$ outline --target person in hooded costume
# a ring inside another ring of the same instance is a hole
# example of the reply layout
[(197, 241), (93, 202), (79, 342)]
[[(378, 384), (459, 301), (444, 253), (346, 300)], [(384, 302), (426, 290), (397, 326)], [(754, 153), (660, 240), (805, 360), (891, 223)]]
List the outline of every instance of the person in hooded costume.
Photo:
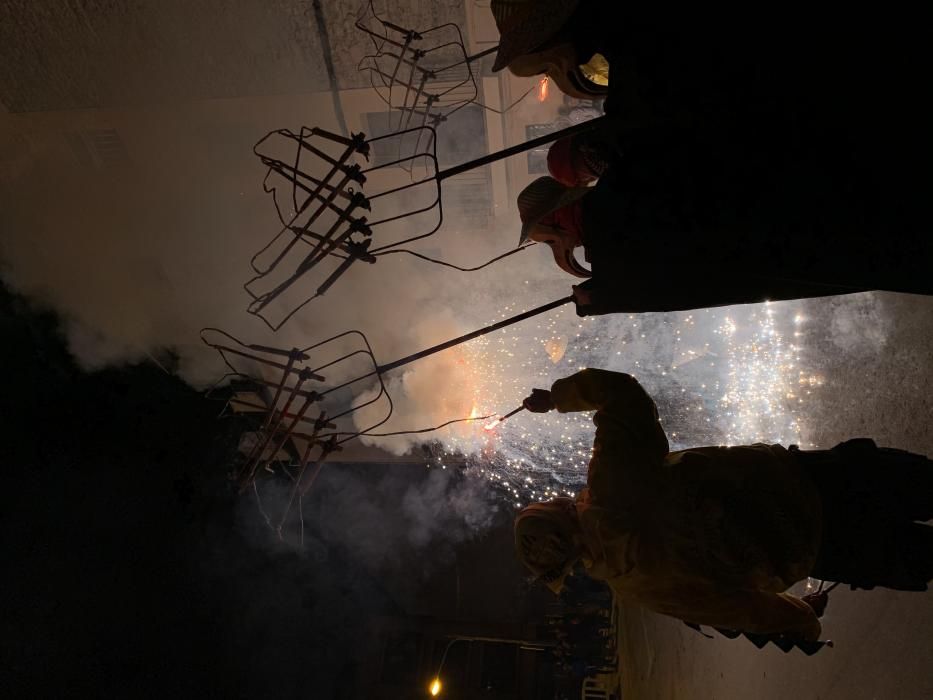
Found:
[[(550, 170), (566, 188), (537, 180), (518, 197), (525, 239), (542, 217), (582, 199), (576, 213), (553, 216), (581, 220), (577, 230), (566, 231), (555, 257), (564, 263), (574, 235), (592, 265), (592, 280), (579, 287), (578, 312), (585, 314), (685, 309), (876, 290), (933, 295), (933, 246), (928, 199), (933, 187), (933, 104), (923, 74), (933, 58), (929, 44), (907, 25), (888, 26), (877, 15), (808, 13), (804, 22), (790, 8), (762, 24), (738, 17), (724, 23), (704, 6), (690, 6), (672, 14), (654, 5), (622, 5), (607, 17), (608, 5), (590, 0), (494, 0), (491, 7), (502, 36), (495, 65), (521, 75), (547, 74), (561, 90), (582, 98), (605, 93), (608, 124), (599, 129), (604, 167), (594, 189), (574, 191), (574, 186), (593, 181), (578, 176), (575, 149), (553, 147)], [(559, 237), (553, 232), (530, 237), (554, 245)], [(568, 262), (563, 268), (582, 277), (587, 271)]]
[(917, 522), (933, 519), (933, 463), (925, 457), (898, 450), (877, 447), (870, 439), (850, 440), (830, 450), (806, 451), (770, 444), (692, 448), (671, 453), (653, 400), (631, 375), (588, 368), (554, 383), (550, 391), (536, 389), (523, 403), (530, 411), (595, 411), (596, 432), (586, 485), (575, 500), (566, 497), (529, 505), (515, 519), (516, 553), (521, 562), (556, 594), (575, 565), (582, 564), (589, 576), (606, 582), (619, 598), (689, 623), (803, 641), (818, 640), (827, 599), (824, 593), (797, 598), (785, 591), (808, 576), (868, 589), (876, 586), (922, 592), (933, 577), (933, 527)]

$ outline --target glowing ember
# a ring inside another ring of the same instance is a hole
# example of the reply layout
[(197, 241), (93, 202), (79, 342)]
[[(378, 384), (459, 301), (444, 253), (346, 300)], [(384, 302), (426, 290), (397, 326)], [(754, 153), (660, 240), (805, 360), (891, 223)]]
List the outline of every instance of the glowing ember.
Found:
[(487, 423), (484, 427), (484, 430), (491, 431), (495, 429), (502, 421), (502, 419), (498, 417)]
[(540, 80), (538, 88), (538, 101), (543, 102), (548, 98), (548, 92), (549, 78), (545, 77)]

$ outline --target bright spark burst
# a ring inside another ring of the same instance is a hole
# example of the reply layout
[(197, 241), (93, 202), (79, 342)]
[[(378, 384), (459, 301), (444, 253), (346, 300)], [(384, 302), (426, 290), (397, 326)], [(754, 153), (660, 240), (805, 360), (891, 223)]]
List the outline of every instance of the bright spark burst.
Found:
[[(757, 441), (765, 434), (777, 443), (799, 443), (801, 429), (795, 408), (805, 400), (796, 387), (804, 373), (799, 369), (800, 349), (798, 345), (786, 342), (775, 321), (773, 305), (766, 304), (763, 311), (753, 312), (745, 333), (740, 333), (737, 324), (728, 316), (717, 331), (723, 336), (727, 351), (727, 380), (721, 400), (721, 411), (727, 422), (726, 444), (739, 444)], [(798, 314), (795, 318), (795, 326), (802, 322)]]
[[(806, 321), (795, 302), (666, 314), (618, 315), (578, 319), (569, 307), (463, 345), (466, 384), (474, 388), (472, 416), (494, 414), (522, 400), (534, 388), (549, 388), (553, 381), (587, 366), (632, 373), (655, 399), (673, 449), (712, 444), (736, 444), (754, 442), (801, 443), (801, 410), (824, 379), (807, 371), (801, 345)], [(445, 434), (434, 452), (433, 465), (445, 467), (452, 461), (466, 461), (466, 473), (486, 480), (518, 508), (536, 500), (573, 495), (585, 484), (594, 431), (591, 413), (552, 413), (519, 415), (506, 421), (475, 422)], [(517, 302), (504, 306), (495, 318), (481, 319), (489, 324), (525, 310)], [(555, 342), (565, 349), (554, 362)]]

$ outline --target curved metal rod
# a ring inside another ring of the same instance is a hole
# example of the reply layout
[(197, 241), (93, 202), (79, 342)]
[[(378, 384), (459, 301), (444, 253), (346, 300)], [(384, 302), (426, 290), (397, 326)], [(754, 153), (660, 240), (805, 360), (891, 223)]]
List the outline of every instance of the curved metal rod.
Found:
[(205, 399), (214, 399), (213, 394), (224, 382), (233, 377), (239, 377), (245, 380), (256, 381), (251, 377), (235, 370), (224, 358), (224, 362), (231, 371), (226, 373), (204, 390)]
[[(354, 350), (311, 371), (315, 375), (318, 370), (327, 368), (360, 354), (368, 357), (373, 366), (373, 371), (359, 376), (349, 381), (321, 392), (313, 392), (313, 396), (299, 391), (300, 385), (285, 387), (293, 397), (297, 393), (307, 396), (305, 403), (298, 414), (289, 413), (286, 407), (280, 410), (274, 405), (265, 407), (270, 416), (278, 413), (278, 420), (291, 419), (291, 426), (279, 440), (278, 451), (290, 435), (294, 434), (294, 429), (299, 421), (315, 422), (303, 416), (311, 402), (358, 381), (376, 376), (379, 383), (379, 390), (374, 397), (362, 403), (350, 406), (347, 410), (330, 417), (331, 420), (337, 420), (375, 403), (385, 396), (388, 403), (388, 410), (384, 417), (362, 430), (351, 433), (339, 431), (321, 433), (320, 439), (341, 435), (356, 436), (362, 432), (374, 430), (389, 420), (394, 410), (394, 404), (378, 368), (378, 364), (370, 342), (364, 333), (355, 329), (341, 333), (297, 351), (303, 354), (344, 337), (357, 335), (366, 348)], [(199, 336), (206, 345), (218, 351), (224, 362), (231, 371), (223, 377), (240, 376), (255, 382), (254, 378), (237, 370), (226, 357), (225, 348), (207, 337), (207, 333), (216, 333), (242, 348), (260, 352), (254, 344), (246, 343), (226, 331), (213, 327), (207, 327), (200, 330)], [(281, 363), (261, 358), (255, 358), (258, 362), (281, 368)], [(300, 373), (302, 371), (284, 365), (283, 375)], [(250, 456), (249, 465), (254, 466), (255, 456)], [(211, 390), (216, 388), (220, 382), (215, 382)], [(267, 444), (258, 453), (263, 453)]]
[(322, 295), (317, 293), (307, 298), (286, 314), (279, 323), (275, 324), (272, 323), (261, 314), (265, 307), (253, 308), (251, 306), (247, 308), (247, 313), (260, 319), (271, 331), (276, 332), (295, 315), (309, 303)]
[[(269, 132), (254, 145), (253, 151), (268, 168), (263, 184), (264, 192), (272, 194), (274, 206), (279, 220), (284, 227), (252, 257), (250, 264), (256, 275), (244, 284), (244, 288), (254, 301), (249, 311), (257, 315), (271, 297), (254, 293), (250, 287), (279, 265), (291, 251), (295, 243), (310, 234), (319, 240), (312, 244), (313, 251), (308, 256), (314, 258), (316, 251), (323, 250), (321, 257), (335, 253), (334, 246), (322, 248), (330, 236), (319, 236), (308, 231), (315, 219), (328, 207), (345, 218), (348, 211), (332, 203), (336, 196), (350, 197), (352, 190), (343, 191), (352, 178), (347, 169), (341, 165), (352, 153), (351, 147), (347, 147), (339, 161), (331, 160), (332, 166), (329, 173), (321, 180), (314, 178), (300, 170), (300, 154), (306, 147), (321, 155), (316, 148), (304, 145), (305, 138), (315, 134), (317, 129), (302, 127), (297, 134), (287, 129), (280, 129)], [(424, 152), (359, 171), (364, 179), (365, 174), (419, 160), (429, 161), (433, 175), (412, 183), (380, 193), (377, 197), (387, 196), (435, 180), (438, 167), (436, 154)], [(295, 141), (298, 145), (294, 165), (262, 154), (257, 150), (274, 134)], [(278, 186), (270, 186), (269, 179), (272, 171), (276, 172), (291, 185), (293, 203), (297, 210), (295, 214), (286, 220), (278, 200)], [(259, 266), (257, 260), (273, 246), (287, 230), (293, 231), (294, 237), (275, 257), (267, 266)], [(419, 132), (419, 138), (427, 130), (432, 140), (436, 137), (431, 127), (417, 127), (405, 131), (370, 139), (368, 143), (375, 143), (388, 138), (401, 138), (410, 133)], [(299, 216), (315, 198), (321, 200), (310, 218), (301, 225), (302, 231), (295, 231), (293, 227)], [(309, 195), (303, 204), (298, 208), (296, 188), (303, 188)], [(332, 184), (329, 180), (342, 169), (343, 175), (339, 182)], [(315, 184), (313, 190), (300, 182), (300, 178), (307, 178)], [(433, 204), (407, 214), (416, 215), (434, 208)], [(395, 220), (398, 216), (374, 222), (373, 226)], [(318, 260), (311, 260), (308, 269), (317, 264)], [(281, 324), (277, 326), (267, 322), (270, 328), (277, 329)], [(434, 200), (440, 200), (439, 187)], [(348, 248), (338, 245), (346, 253)], [(321, 193), (326, 189), (328, 194)]]
[(428, 428), (397, 431), (382, 433), (361, 432), (356, 434), (357, 436), (376, 437), (386, 437), (411, 434), (420, 434), (437, 431), (455, 423), (487, 420), (497, 414), (490, 414), (485, 416), (481, 416), (453, 419), (439, 425)]
[[(381, 250), (373, 255), (380, 256), (402, 253), (410, 255), (429, 262), (464, 272), (471, 272), (483, 269), (507, 257), (532, 247), (536, 243), (532, 242), (528, 245), (520, 246), (503, 254), (498, 255), (475, 267), (462, 267), (449, 262), (429, 257), (408, 249), (401, 249)], [(261, 310), (251, 311), (247, 311), (262, 320), (268, 328), (274, 332), (279, 329), (305, 306), (312, 301), (322, 295), (314, 294), (303, 301), (289, 312), (278, 324), (271, 324), (260, 312)], [(336, 253), (332, 255), (341, 259), (346, 258)], [(400, 245), (403, 243), (395, 243), (394, 245)]]
[[(306, 229), (329, 207), (342, 215), (347, 211), (333, 205), (333, 201), (354, 178), (353, 169), (345, 164), (355, 151), (352, 141), (338, 141), (344, 144), (344, 151), (337, 160), (305, 142), (307, 138), (322, 133), (319, 128), (302, 126), (297, 134), (288, 129), (279, 129), (268, 132), (253, 145), (253, 153), (269, 168), (263, 182), (264, 191), (273, 193), (273, 200), (280, 222), (283, 218), (277, 197), (277, 187), (268, 187), (269, 173), (274, 170), (287, 181), (291, 183), (295, 214), (278, 234), (250, 259), (251, 266), (260, 277), (274, 269), (290, 251), (300, 236), (296, 235), (266, 268), (260, 269), (256, 262), (257, 258), (269, 249), (282, 234), (315, 199), (322, 200), (301, 228)], [(259, 148), (274, 134), (296, 142), (297, 146), (293, 166), (259, 152)], [(299, 170), (301, 155), (307, 149), (330, 164), (331, 168), (321, 181), (311, 178)], [(297, 203), (296, 187), (301, 187), (310, 194), (299, 210)], [(313, 189), (304, 188), (298, 181), (298, 174), (317, 181)], [(343, 174), (335, 184), (330, 182), (338, 173)], [(313, 256), (324, 242), (318, 241)], [(325, 188), (330, 191), (327, 195), (321, 193)]]
[[(381, 25), (384, 33), (381, 43), (374, 41), (374, 32), (362, 24), (363, 15), (357, 21), (355, 26), (371, 36), (376, 54), (368, 54), (357, 63), (357, 70), (370, 72), (370, 83), (380, 98), (390, 109), (396, 106), (391, 103), (391, 93), (400, 67), (404, 64), (410, 66), (412, 75), (407, 83), (402, 83), (406, 89), (405, 99), (397, 109), (408, 114), (406, 122), (410, 123), (412, 116), (416, 113), (422, 114), (422, 124), (426, 123), (429, 116), (436, 122), (445, 120), (450, 115), (475, 100), (478, 95), (478, 88), (471, 64), (474, 59), (489, 54), (489, 50), (474, 56), (468, 56), (460, 27), (453, 23), (445, 23), (419, 33), (402, 29), (383, 20), (373, 10), (373, 16)], [(451, 47), (460, 48), (462, 59), (431, 69), (418, 65), (419, 61), (429, 54), (445, 50)], [(456, 39), (444, 42), (427, 49), (415, 49), (410, 46), (413, 36), (423, 39), (429, 34), (442, 32), (451, 28), (456, 34)], [(472, 84), (472, 94), (463, 96), (451, 110), (440, 111), (435, 115), (430, 114), (431, 106), (449, 94), (468, 85)], [(427, 78), (438, 78), (440, 82), (451, 84), (438, 93), (424, 93)], [(462, 80), (443, 80), (439, 77), (445, 72), (462, 65), (465, 69), (465, 75)], [(414, 88), (413, 75), (415, 68), (422, 73), (421, 85), (417, 88), (415, 99), (410, 107), (408, 104), (408, 96)], [(387, 39), (388, 27), (405, 35), (406, 39), (404, 45)], [(395, 67), (391, 76), (384, 72), (378, 60), (386, 57), (395, 61)], [(425, 94), (426, 108), (424, 112), (417, 111), (418, 97)], [(382, 88), (389, 90), (388, 97), (384, 97), (373, 76), (381, 78)], [(387, 41), (397, 50), (398, 54), (383, 50)], [(412, 56), (411, 60), (405, 55), (409, 52)], [(363, 66), (368, 60), (371, 66)]]
[(454, 269), (458, 271), (469, 272), (477, 271), (489, 266), (505, 258), (528, 249), (537, 243), (532, 241), (529, 245), (522, 245), (505, 253), (494, 257), (486, 262), (474, 267), (463, 267), (441, 260), (437, 259), (406, 249), (388, 250), (374, 254), (380, 256), (401, 253), (408, 254), (431, 263), (436, 264)]
[(307, 353), (325, 344), (349, 335), (358, 335), (358, 336), (371, 352), (371, 348), (367, 338), (363, 332), (355, 329), (352, 329), (335, 335), (329, 338), (301, 349), (302, 352)]
[[(381, 252), (397, 246), (403, 245), (432, 236), (439, 230), (443, 223), (443, 203), (439, 193), (439, 195), (435, 205), (438, 209), (439, 213), (438, 223), (429, 232), (404, 239), (388, 244), (371, 249), (370, 253), (374, 255)], [(404, 215), (400, 215), (383, 221), (382, 223), (396, 220), (404, 217)], [(423, 213), (426, 209), (416, 213)]]
[[(209, 341), (204, 335), (209, 332), (216, 332), (240, 346), (258, 352), (274, 350), (291, 358), (307, 357), (307, 353), (327, 343), (352, 335), (358, 336), (366, 347), (346, 353), (339, 358), (320, 366), (318, 371), (360, 354), (366, 355), (373, 364), (373, 371), (359, 376), (323, 392), (309, 395), (298, 414), (288, 415), (287, 409), (280, 411), (275, 405), (268, 407), (270, 414), (279, 413), (279, 421), (286, 417), (292, 420), (273, 453), (277, 453), (302, 419), (311, 402), (356, 382), (375, 376), (379, 384), (379, 391), (370, 399), (359, 404), (352, 405), (346, 410), (331, 418), (335, 420), (343, 418), (378, 401), (385, 395), (389, 405), (387, 413), (383, 418), (365, 429), (352, 432), (336, 431), (320, 434), (321, 439), (334, 440), (334, 444), (341, 444), (361, 435), (370, 433), (390, 419), (394, 411), (394, 405), (385, 383), (384, 374), (399, 367), (558, 307), (572, 301), (574, 297), (565, 297), (430, 347), (383, 365), (379, 365), (371, 345), (365, 334), (358, 330), (345, 331), (300, 350), (287, 351), (244, 343), (229, 333), (215, 328), (203, 328), (200, 335), (203, 342), (219, 351), (230, 369), (239, 374), (223, 354), (224, 347)], [(261, 362), (284, 369), (284, 373), (295, 372), (303, 376), (304, 370), (296, 370), (290, 363), (286, 365), (270, 360), (257, 359)], [(399, 431), (384, 435), (430, 432), (453, 422), (461, 422), (468, 419), (456, 419), (435, 428), (410, 431)], [(293, 398), (299, 387), (288, 387)], [(252, 468), (246, 476), (250, 477), (256, 471)], [(279, 383), (280, 388), (285, 386), (286, 378)], [(265, 449), (265, 445), (257, 452), (261, 456)], [(255, 467), (253, 458), (249, 464)], [(271, 436), (265, 440), (268, 444)]]

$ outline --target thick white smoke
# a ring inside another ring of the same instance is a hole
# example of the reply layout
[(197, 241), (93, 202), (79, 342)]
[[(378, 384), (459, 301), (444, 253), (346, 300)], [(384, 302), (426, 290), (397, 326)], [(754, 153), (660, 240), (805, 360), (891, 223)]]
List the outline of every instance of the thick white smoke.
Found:
[[(217, 326), (248, 341), (302, 347), (353, 327), (365, 330), (383, 362), (464, 330), (456, 321), (466, 305), (477, 303), (472, 274), (453, 272), (405, 255), (385, 256), (374, 266), (360, 264), (275, 335), (245, 311), (249, 298), (241, 287), (251, 274), (247, 261), (279, 227), (269, 197), (260, 190), (264, 170), (250, 151), (250, 140), (232, 142), (205, 137), (193, 159), (186, 152), (195, 148), (190, 127), (143, 136), (144, 153), (134, 154), (134, 164), (120, 171), (91, 171), (66, 163), (58, 153), (35, 154), (4, 182), (0, 198), (3, 234), (0, 244), (3, 280), (14, 289), (57, 311), (64, 320), (70, 349), (80, 363), (88, 369), (146, 359), (147, 354), (169, 347), (180, 353), (182, 375), (197, 386), (213, 379), (221, 369), (214, 354), (202, 350), (196, 333), (204, 326)], [(427, 243), (429, 249), (451, 260), (474, 265), (514, 245), (514, 230), (501, 237), (495, 232), (457, 231), (455, 221)], [(513, 259), (500, 264), (504, 275), (517, 275)], [(253, 132), (246, 137), (261, 134), (262, 121)], [(270, 115), (264, 127), (277, 126)]]
[[(181, 107), (123, 117), (131, 134), (130, 165), (114, 170), (94, 170), (67, 164), (66, 151), (38, 141), (6, 171), (0, 202), (3, 234), (0, 243), (3, 279), (18, 291), (62, 314), (70, 350), (86, 368), (139, 361), (168, 347), (179, 354), (181, 375), (198, 387), (211, 382), (224, 371), (215, 354), (202, 347), (196, 335), (202, 326), (217, 326), (250, 342), (298, 348), (353, 328), (365, 330), (381, 364), (569, 293), (571, 281), (556, 270), (546, 251), (532, 248), (476, 273), (457, 272), (404, 255), (384, 256), (374, 266), (358, 263), (322, 298), (311, 303), (276, 335), (245, 311), (249, 298), (241, 286), (251, 273), (247, 261), (279, 229), (270, 198), (259, 186), (266, 171), (248, 149), (254, 138), (294, 117), (273, 111), (251, 114), (235, 127), (217, 128), (210, 110)], [(511, 411), (529, 391), (588, 365), (634, 372), (654, 393), (675, 392), (664, 399), (680, 412), (669, 424), (675, 445), (695, 440), (761, 439), (806, 441), (807, 422), (777, 418), (730, 433), (732, 418), (721, 400), (728, 393), (733, 407), (747, 399), (742, 416), (757, 414), (794, 396), (812, 407), (833, 370), (826, 353), (883, 352), (889, 329), (885, 307), (874, 294), (774, 306), (778, 315), (766, 343), (746, 343), (763, 329), (764, 307), (580, 321), (568, 307), (400, 369), (385, 378), (396, 406), (393, 418), (374, 432), (428, 428), (455, 419)], [(541, 469), (576, 484), (591, 433), (585, 416), (567, 420), (519, 414), (490, 437), (477, 424), (461, 423), (437, 434), (365, 439), (401, 455), (426, 439), (440, 439), (448, 451), (503, 453), (506, 467)], [(478, 231), (453, 218), (449, 191), (445, 196), (446, 219), (439, 233), (417, 246), (423, 253), (470, 266), (513, 247), (518, 226), (515, 214), (501, 218), (489, 230)], [(745, 345), (730, 348), (729, 323), (749, 348), (763, 349), (755, 377), (734, 377), (754, 364)], [(772, 371), (789, 345), (795, 345), (795, 366), (774, 379)], [(356, 416), (359, 428), (375, 423), (386, 411), (382, 402)], [(365, 381), (353, 386), (359, 403), (374, 385)], [(797, 380), (809, 383), (799, 397), (784, 384)], [(805, 306), (806, 323), (798, 329), (793, 320)], [(8, 116), (5, 123), (22, 130), (27, 123)], [(305, 100), (306, 113), (314, 113), (314, 102)], [(785, 345), (774, 345), (775, 332)], [(337, 371), (327, 381), (343, 379)]]

